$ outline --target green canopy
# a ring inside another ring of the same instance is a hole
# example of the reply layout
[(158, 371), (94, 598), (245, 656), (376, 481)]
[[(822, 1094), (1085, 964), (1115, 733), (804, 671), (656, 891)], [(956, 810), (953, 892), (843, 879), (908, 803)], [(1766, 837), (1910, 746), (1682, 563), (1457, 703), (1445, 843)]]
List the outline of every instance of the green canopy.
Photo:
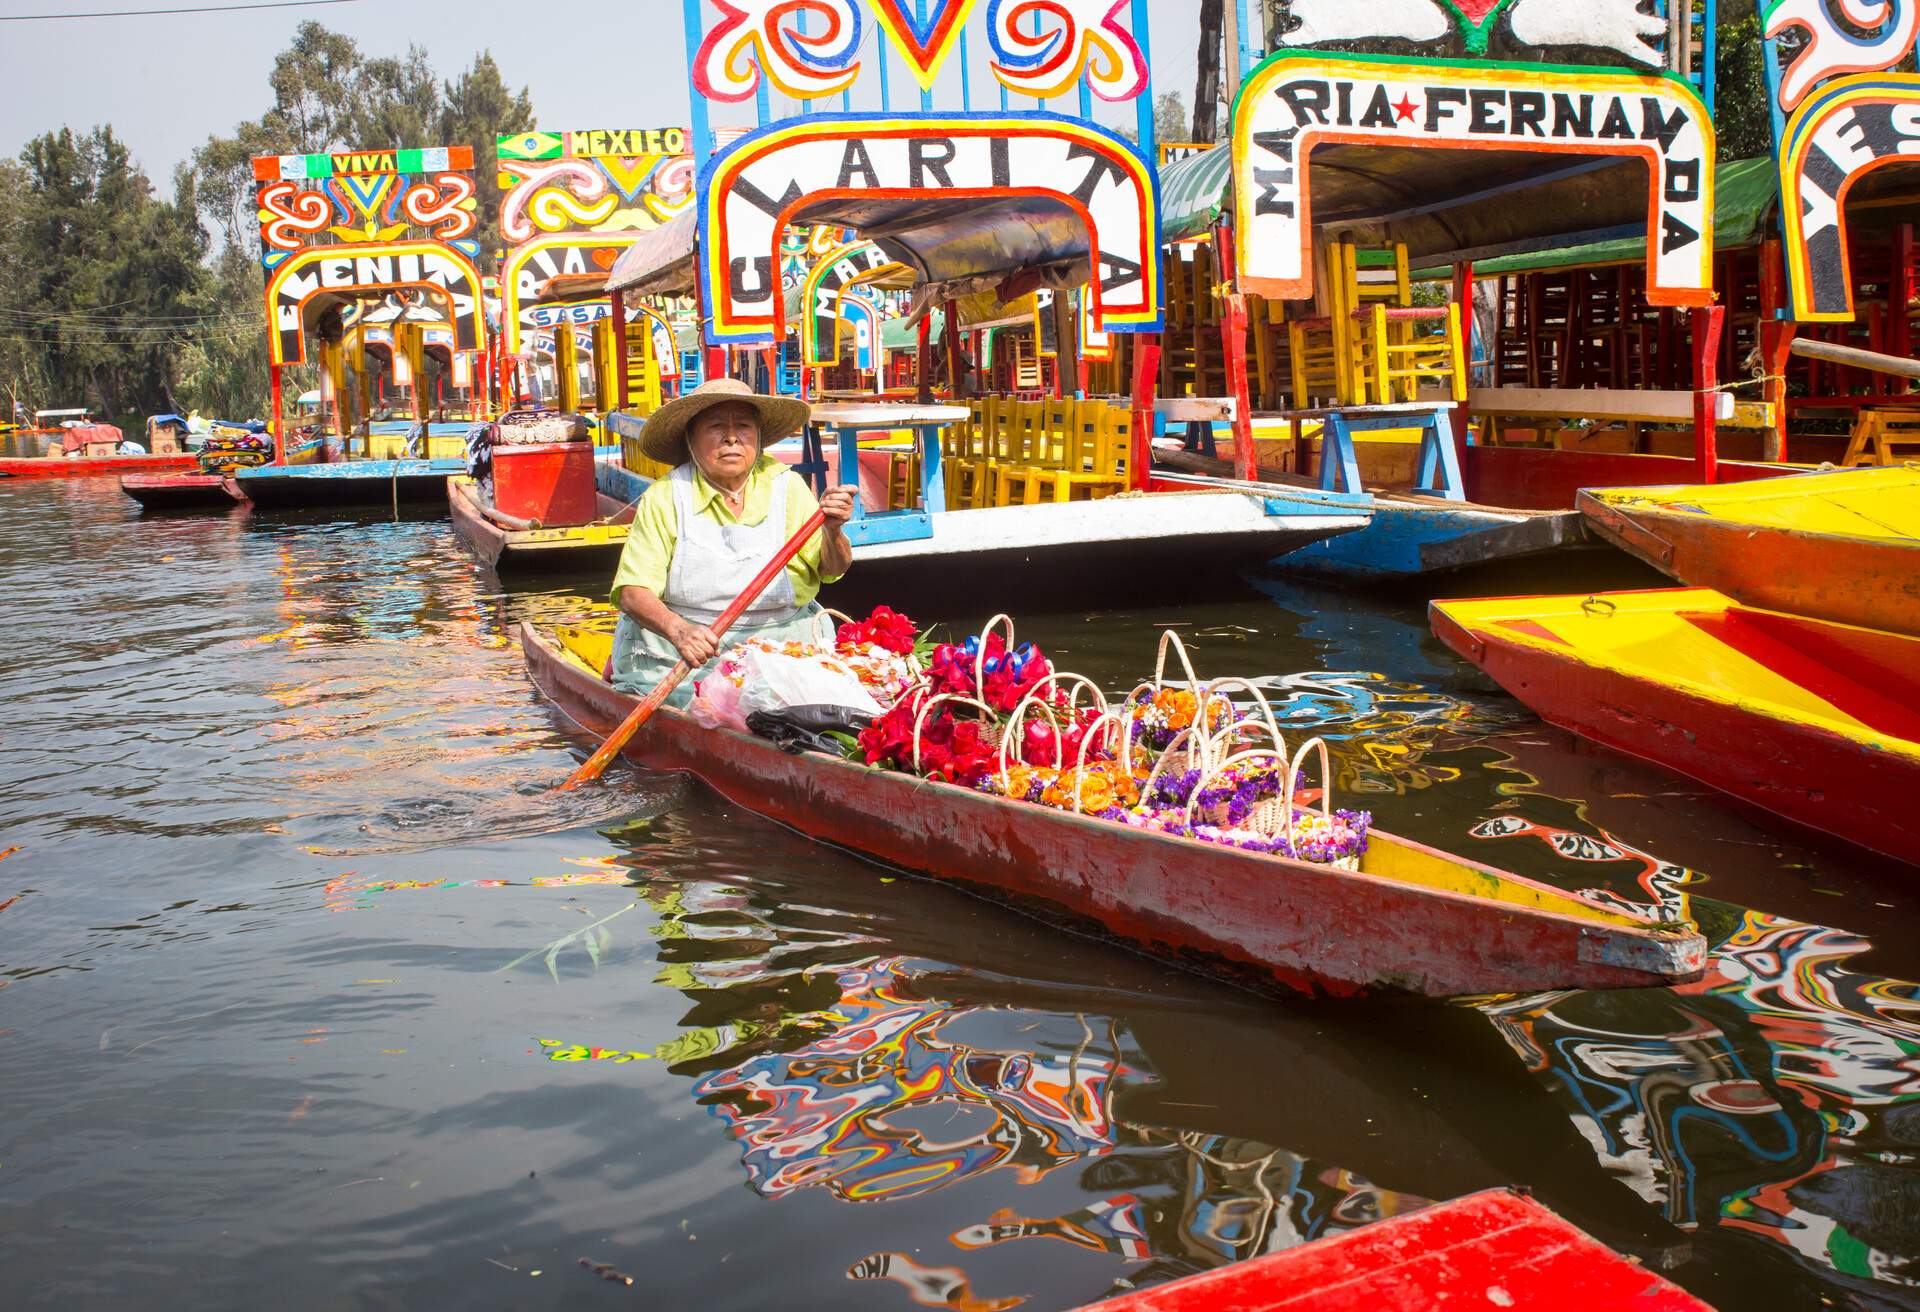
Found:
[[(1770, 232), (1769, 223), (1778, 198), (1776, 163), (1772, 156), (1721, 163), (1716, 172), (1715, 201), (1715, 249), (1742, 249), (1758, 245)], [(1645, 263), (1647, 244), (1644, 236), (1636, 236), (1479, 260), (1474, 263), (1475, 275), (1492, 276), (1568, 268)], [(1418, 270), (1413, 275), (1417, 281), (1451, 277), (1450, 269), (1441, 267)]]
[(1173, 162), (1160, 170), (1160, 208), (1163, 242), (1173, 242), (1206, 234), (1220, 221), (1230, 202), (1232, 183), (1231, 152), (1228, 148), (1216, 147)]
[[(916, 350), (918, 343), (918, 328), (916, 323), (911, 323), (904, 316), (885, 320), (881, 329), (881, 338), (884, 348), (889, 351)], [(938, 308), (930, 311), (930, 337), (934, 340), (940, 340), (944, 332), (944, 313)]]

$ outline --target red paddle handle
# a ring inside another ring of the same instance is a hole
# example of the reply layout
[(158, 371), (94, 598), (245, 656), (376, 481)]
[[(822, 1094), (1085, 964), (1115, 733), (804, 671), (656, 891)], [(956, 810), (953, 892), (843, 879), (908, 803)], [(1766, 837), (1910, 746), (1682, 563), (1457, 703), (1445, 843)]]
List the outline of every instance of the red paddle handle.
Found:
[[(612, 760), (693, 670), (683, 658), (587, 760), (560, 786), (562, 790), (570, 790), (598, 778)], [(799, 531), (784, 545), (710, 627), (716, 639), (722, 637), (824, 525), (825, 511), (817, 509)]]

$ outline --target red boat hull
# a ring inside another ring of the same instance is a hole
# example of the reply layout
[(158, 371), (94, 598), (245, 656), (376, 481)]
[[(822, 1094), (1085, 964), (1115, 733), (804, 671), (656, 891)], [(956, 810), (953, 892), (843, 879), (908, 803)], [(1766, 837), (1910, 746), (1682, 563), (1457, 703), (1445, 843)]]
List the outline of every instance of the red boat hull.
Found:
[(89, 477), (134, 474), (160, 474), (198, 469), (198, 457), (191, 454), (74, 458), (0, 458), (0, 476), (31, 479)]
[[(907, 871), (960, 883), (1000, 901), (1040, 911), (1056, 924), (1070, 917), (1089, 931), (1262, 988), (1335, 995), (1406, 993), (1434, 996), (1665, 984), (1704, 967), (1705, 943), (1695, 934), (1683, 942), (1550, 912), (1126, 827), (818, 755), (792, 756), (749, 734), (699, 728), (683, 715), (663, 709), (637, 733), (625, 751), (651, 768), (692, 772), (727, 799), (814, 838)], [(529, 624), (521, 625), (522, 644), (532, 681), (580, 726), (604, 736), (638, 703), (581, 668)], [(1516, 877), (1436, 853), (1435, 857), (1517, 885)]]
[(1351, 1232), (1089, 1306), (1084, 1312), (1427, 1312), (1437, 1309), (1579, 1309), (1583, 1312), (1712, 1312), (1710, 1306), (1636, 1263), (1618, 1255), (1539, 1204), (1508, 1190), (1492, 1190), (1368, 1225)]
[(1920, 864), (1920, 770), (1901, 758), (1812, 725), (1785, 722), (1691, 694), (1682, 689), (1588, 665), (1572, 656), (1466, 629), (1435, 608), (1429, 614), (1434, 634), (1544, 719), (1609, 748), (1677, 772), (1793, 822), (1905, 862)]
[(246, 503), (229, 477), (221, 474), (187, 473), (175, 475), (131, 474), (122, 477), (119, 484), (124, 492), (148, 510), (225, 509)]

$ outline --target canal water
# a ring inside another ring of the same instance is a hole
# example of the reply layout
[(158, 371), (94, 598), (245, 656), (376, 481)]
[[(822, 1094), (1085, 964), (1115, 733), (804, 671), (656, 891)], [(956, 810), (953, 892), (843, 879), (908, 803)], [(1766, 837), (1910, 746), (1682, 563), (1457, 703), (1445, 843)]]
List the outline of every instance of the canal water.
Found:
[[(1114, 688), (1148, 673), (1159, 628), (1178, 625), (1205, 675), (1263, 676), (1289, 723), (1333, 738), (1340, 797), (1398, 833), (1645, 908), (1687, 903), (1716, 945), (1707, 977), (1675, 990), (1558, 994), (1457, 1005), (1266, 1001), (810, 844), (683, 781), (617, 767), (604, 787), (551, 793), (588, 745), (531, 693), (513, 637), (516, 621), (576, 615), (588, 602), (563, 584), (504, 591), (438, 520), (140, 516), (109, 479), (0, 487), (0, 1255), (9, 1306), (274, 1307), (1060, 1309), (1343, 1231), (1481, 1188), (1520, 1183), (1569, 1219), (1724, 1308), (1898, 1307), (1920, 1304), (1920, 1042), (1912, 876), (1783, 837), (1686, 782), (1585, 747), (1542, 725), (1429, 637), (1421, 605), (1265, 578), (1205, 604), (1021, 617), (1021, 635)], [(1494, 584), (1508, 590), (1644, 581), (1622, 558), (1599, 556)], [(916, 618), (964, 623), (929, 598), (901, 597)]]

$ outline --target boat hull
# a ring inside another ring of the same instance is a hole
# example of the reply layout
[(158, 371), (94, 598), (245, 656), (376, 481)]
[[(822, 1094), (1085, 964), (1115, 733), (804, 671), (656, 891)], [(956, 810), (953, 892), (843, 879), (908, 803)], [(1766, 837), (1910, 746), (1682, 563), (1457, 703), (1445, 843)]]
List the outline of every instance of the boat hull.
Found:
[[(849, 612), (932, 589), (952, 608), (999, 604), (1013, 579), (1028, 609), (1059, 602), (1083, 606), (1219, 593), (1229, 596), (1241, 588), (1237, 573), (1324, 539), (1362, 529), (1373, 512), (1374, 499), (1366, 494), (1334, 494), (1277, 486), (1248, 493), (1225, 489), (1177, 490), (1091, 501), (954, 510), (932, 515), (923, 536), (855, 543), (856, 569), (823, 591), (822, 602)], [(596, 470), (600, 491), (624, 503), (639, 497), (648, 480), (614, 463), (602, 462)]]
[(455, 477), (448, 484), (449, 513), (455, 532), (474, 555), (500, 573), (548, 573), (574, 571), (611, 571), (618, 561), (626, 539), (626, 525), (631, 523), (632, 509), (603, 494), (596, 494), (600, 519), (614, 523), (520, 531), (507, 530), (487, 519), (474, 499), (467, 480)]
[(1573, 648), (1551, 649), (1502, 635), (1498, 629), (1464, 624), (1445, 609), (1449, 603), (1435, 601), (1429, 611), (1434, 634), (1546, 720), (1611, 749), (1670, 769), (1797, 824), (1908, 863), (1920, 864), (1920, 764), (1911, 755), (1880, 749), (1820, 726), (1769, 715), (1735, 697), (1719, 697), (1584, 661)]
[(1467, 1196), (1316, 1241), (1087, 1306), (1082, 1312), (1227, 1312), (1231, 1309), (1285, 1309), (1289, 1312), (1417, 1312), (1446, 1307), (1579, 1308), (1597, 1312), (1713, 1312), (1709, 1305), (1600, 1243), (1518, 1191), (1498, 1189)]
[(120, 488), (146, 511), (229, 509), (245, 503), (231, 479), (221, 474), (185, 473), (172, 475), (133, 474), (122, 476)]
[(1577, 503), (1597, 534), (1686, 585), (1710, 588), (1754, 606), (1862, 627), (1920, 635), (1920, 541), (1847, 536), (1752, 524), (1698, 514), (1609, 504), (1583, 491)]
[(460, 460), (411, 460), (357, 461), (299, 466), (264, 466), (239, 472), (235, 479), (243, 494), (258, 508), (268, 510), (389, 506), (393, 504), (433, 505), (446, 503), (448, 477), (464, 471)]
[[(1338, 581), (1366, 582), (1408, 580), (1524, 557), (1594, 545), (1578, 511), (1529, 511), (1376, 492), (1372, 520), (1364, 527), (1314, 542), (1273, 560), (1273, 567), (1288, 573)], [(1156, 456), (1176, 470), (1196, 473), (1229, 486), (1256, 486), (1229, 480), (1231, 466), (1224, 461), (1182, 452), (1160, 452)], [(1179, 473), (1155, 476), (1155, 487), (1200, 486)], [(1288, 490), (1292, 484), (1264, 479), (1259, 485)]]
[[(1698, 936), (1620, 926), (1153, 833), (813, 754), (794, 756), (747, 734), (697, 728), (683, 714), (662, 710), (633, 737), (625, 753), (652, 768), (691, 772), (731, 801), (813, 838), (909, 872), (960, 883), (987, 896), (1264, 990), (1348, 996), (1385, 992), (1435, 996), (1666, 984), (1704, 968), (1705, 944)], [(584, 669), (530, 624), (521, 625), (522, 646), (533, 683), (582, 728), (605, 735), (638, 703)], [(1463, 862), (1491, 886), (1523, 881)]]
[(188, 471), (198, 468), (198, 458), (191, 454), (81, 458), (41, 457), (0, 458), (0, 477), (39, 479), (119, 476), (134, 474), (162, 474)]

